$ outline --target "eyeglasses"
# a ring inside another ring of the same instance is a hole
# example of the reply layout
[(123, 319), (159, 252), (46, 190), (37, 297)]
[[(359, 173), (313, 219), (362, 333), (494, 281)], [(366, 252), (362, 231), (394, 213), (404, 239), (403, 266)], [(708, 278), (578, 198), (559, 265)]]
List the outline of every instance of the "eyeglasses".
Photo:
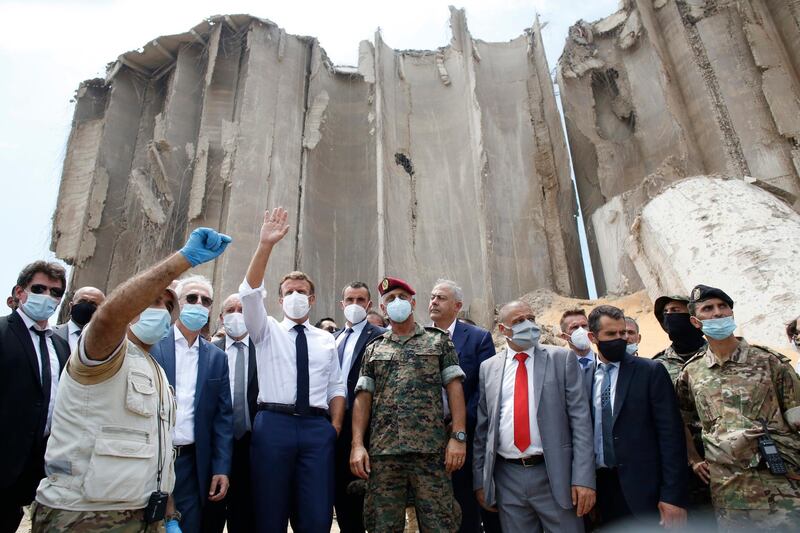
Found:
[(39, 284), (35, 284), (30, 286), (30, 291), (35, 294), (42, 294), (47, 292), (51, 297), (59, 299), (64, 295), (64, 289), (56, 287), (49, 287), (45, 285)]
[(185, 295), (185, 299), (188, 304), (197, 304), (199, 300), (204, 307), (209, 307), (213, 304), (213, 300), (209, 297), (205, 296), (201, 296), (195, 293)]

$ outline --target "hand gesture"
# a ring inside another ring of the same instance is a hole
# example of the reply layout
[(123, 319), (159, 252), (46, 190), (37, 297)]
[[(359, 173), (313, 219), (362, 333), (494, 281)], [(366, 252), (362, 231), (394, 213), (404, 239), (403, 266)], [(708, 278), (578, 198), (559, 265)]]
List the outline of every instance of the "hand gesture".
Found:
[(219, 233), (214, 230), (209, 228), (202, 227), (196, 229), (190, 234), (189, 238), (183, 248), (179, 251), (193, 267), (212, 260), (221, 255), (227, 246), (233, 240), (227, 235)]
[(270, 212), (269, 210), (265, 211), (264, 221), (260, 231), (260, 244), (273, 245), (279, 241), (287, 234), (289, 227), (287, 222), (288, 218), (288, 214), (286, 210), (281, 207), (277, 207)]

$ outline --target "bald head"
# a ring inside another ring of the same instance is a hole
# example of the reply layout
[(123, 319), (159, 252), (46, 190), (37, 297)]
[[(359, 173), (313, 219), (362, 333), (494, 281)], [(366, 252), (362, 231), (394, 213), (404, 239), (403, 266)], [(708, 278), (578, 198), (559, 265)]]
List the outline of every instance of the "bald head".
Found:
[(231, 313), (242, 313), (242, 306), (240, 297), (238, 293), (234, 293), (225, 298), (223, 302), (220, 313), (220, 320), (225, 315)]
[(80, 288), (75, 292), (71, 301), (73, 305), (82, 301), (93, 303), (98, 306), (105, 300), (105, 294), (99, 289), (95, 287), (87, 286)]
[(514, 300), (503, 305), (499, 310), (498, 317), (499, 322), (505, 324), (511, 315), (533, 315), (533, 311), (529, 304), (521, 300)]

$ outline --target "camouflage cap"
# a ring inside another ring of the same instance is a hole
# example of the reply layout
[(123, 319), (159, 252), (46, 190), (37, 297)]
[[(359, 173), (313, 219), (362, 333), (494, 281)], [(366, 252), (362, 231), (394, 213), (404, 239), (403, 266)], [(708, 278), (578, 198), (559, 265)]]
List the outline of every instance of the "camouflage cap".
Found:
[(690, 303), (694, 304), (713, 298), (718, 298), (727, 304), (733, 310), (734, 302), (727, 293), (720, 289), (703, 285), (696, 285), (690, 293)]
[(378, 291), (381, 296), (390, 291), (399, 288), (405, 291), (412, 296), (416, 293), (407, 282), (399, 278), (389, 277), (384, 277), (378, 286)]
[(689, 297), (682, 295), (664, 295), (657, 298), (654, 303), (654, 314), (660, 324), (663, 324), (664, 309), (669, 302), (674, 301), (681, 302), (687, 304), (689, 303)]

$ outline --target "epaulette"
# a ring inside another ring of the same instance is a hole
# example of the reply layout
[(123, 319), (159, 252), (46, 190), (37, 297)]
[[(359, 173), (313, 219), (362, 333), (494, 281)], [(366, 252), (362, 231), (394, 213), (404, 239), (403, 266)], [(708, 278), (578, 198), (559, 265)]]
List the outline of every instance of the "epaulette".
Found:
[(391, 330), (388, 330), (382, 334), (375, 337), (368, 341), (365, 346), (365, 349), (372, 345), (373, 344), (388, 337), (386, 336), (391, 334)]
[(434, 326), (426, 326), (423, 328), (427, 331), (429, 331), (439, 333), (445, 335), (449, 337), (449, 333), (446, 331)]
[(791, 360), (783, 354), (763, 345), (751, 344), (748, 343), (749, 347), (752, 347), (760, 349), (778, 358), (781, 362), (791, 364)]
[(651, 359), (655, 360), (661, 358), (666, 353), (666, 349), (664, 349), (653, 356)]

